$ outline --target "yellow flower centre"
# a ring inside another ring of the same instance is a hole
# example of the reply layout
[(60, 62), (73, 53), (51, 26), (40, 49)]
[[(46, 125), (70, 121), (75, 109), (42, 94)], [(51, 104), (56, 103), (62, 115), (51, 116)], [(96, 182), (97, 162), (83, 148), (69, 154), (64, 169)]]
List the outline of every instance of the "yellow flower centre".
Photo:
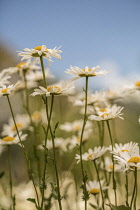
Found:
[(80, 140), (80, 137), (77, 137), (77, 141), (79, 144)]
[(108, 93), (107, 94), (111, 96), (113, 96), (115, 93), (112, 91), (108, 91)]
[[(90, 68), (88, 68), (88, 72), (89, 72), (93, 69)], [(81, 70), (85, 72), (87, 70), (83, 69)]]
[(6, 94), (7, 92), (10, 88), (4, 88), (6, 89), (2, 89), (1, 92), (2, 93)]
[(92, 188), (94, 189), (89, 190), (89, 193), (94, 194), (99, 194), (100, 193), (100, 189), (96, 188)]
[(16, 65), (18, 66), (15, 67), (20, 68), (26, 64), (26, 62), (22, 62)]
[[(18, 123), (16, 124), (17, 128), (22, 128), (23, 126), (23, 124), (22, 123)], [(16, 127), (14, 125), (12, 128), (13, 131), (16, 131)]]
[(56, 86), (49, 86), (51, 87), (47, 87), (47, 91), (49, 92), (58, 93), (60, 91), (61, 91), (60, 87)]
[(135, 156), (137, 157), (132, 157), (126, 162), (131, 163), (135, 163), (136, 164), (140, 162), (140, 157)]
[(79, 131), (81, 127), (80, 125), (76, 125), (75, 128), (76, 131)]
[(104, 117), (109, 115), (109, 113), (105, 113), (100, 116), (100, 117), (104, 118)]
[(40, 113), (38, 112), (34, 112), (32, 115), (33, 120), (39, 120), (40, 118)]
[(103, 108), (98, 111), (104, 112), (108, 111), (104, 108)]
[(9, 141), (7, 142), (12, 141), (16, 138), (8, 136), (6, 137), (5, 137), (1, 140), (4, 141)]
[(128, 150), (124, 149), (120, 151), (125, 152), (126, 151), (127, 152), (131, 152)]
[(89, 160), (92, 158), (92, 154), (89, 154), (87, 157), (88, 161)]
[(41, 51), (42, 47), (43, 46), (37, 46), (33, 49), (40, 51)]
[(110, 170), (113, 170), (113, 164), (110, 164), (109, 167)]
[(140, 87), (140, 81), (137, 81), (135, 84), (136, 87)]

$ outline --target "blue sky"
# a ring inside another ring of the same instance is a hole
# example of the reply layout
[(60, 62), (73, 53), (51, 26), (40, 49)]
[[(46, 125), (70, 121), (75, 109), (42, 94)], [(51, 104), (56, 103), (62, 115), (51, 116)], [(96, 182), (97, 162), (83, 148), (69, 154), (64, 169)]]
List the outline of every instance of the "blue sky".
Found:
[(54, 60), (52, 67), (52, 71), (59, 77), (66, 77), (63, 72), (71, 65), (75, 65), (82, 68), (87, 65), (90, 67), (99, 65), (104, 68), (114, 71), (118, 75), (131, 78), (133, 74), (134, 76), (133, 80), (140, 71), (140, 23), (139, 25), (140, 17), (140, 0), (85, 0), (15, 0), (1, 0), (1, 9), (0, 13), (1, 29), (1, 33), (2, 41), (5, 43), (15, 51), (20, 50), (27, 47), (32, 48), (39, 45), (45, 44), (50, 48), (62, 46), (61, 48), (63, 52), (61, 61)]

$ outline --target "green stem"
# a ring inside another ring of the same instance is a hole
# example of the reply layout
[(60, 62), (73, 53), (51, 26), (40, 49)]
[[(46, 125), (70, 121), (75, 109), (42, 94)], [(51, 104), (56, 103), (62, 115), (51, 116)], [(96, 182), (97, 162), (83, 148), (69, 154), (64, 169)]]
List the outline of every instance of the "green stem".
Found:
[(82, 154), (82, 145), (83, 139), (84, 129), (86, 124), (87, 118), (87, 102), (88, 86), (88, 77), (86, 77), (86, 83), (85, 87), (86, 85), (85, 94), (85, 108), (84, 119), (81, 133), (80, 144), (80, 149), (79, 147), (80, 155), (80, 161), (82, 174), (84, 186), (84, 192), (85, 206), (85, 210), (87, 210), (87, 202), (86, 193), (87, 195), (86, 191), (87, 193), (86, 186), (85, 173), (83, 165)]
[(126, 185), (126, 201), (128, 204), (128, 175), (126, 171), (125, 173), (126, 183), (125, 187)]
[[(115, 198), (115, 204), (117, 207), (117, 200), (116, 187), (115, 173), (114, 170), (114, 159), (112, 154), (112, 157), (113, 169), (112, 174), (113, 186)], [(114, 147), (113, 140), (110, 127), (109, 122), (108, 120), (106, 121), (108, 129), (111, 142), (112, 148), (112, 152), (114, 149)]]
[(45, 88), (47, 88), (47, 84), (46, 80), (45, 71), (44, 67), (43, 60), (42, 56), (40, 56), (40, 61), (43, 75), (44, 83)]
[(135, 181), (133, 189), (133, 192), (130, 205), (130, 209), (133, 210), (132, 207), (133, 202), (135, 194), (135, 190), (136, 182), (135, 175), (135, 171), (134, 173), (134, 177)]
[(15, 199), (13, 195), (13, 187), (12, 180), (11, 167), (11, 147), (12, 146), (8, 145), (8, 163), (9, 173), (10, 183), (9, 181), (10, 187), (10, 195), (12, 202), (13, 206), (13, 210), (15, 210)]
[[(44, 158), (45, 156), (44, 168), (42, 182), (43, 182), (42, 193), (42, 197), (41, 208), (43, 208), (44, 200), (45, 184), (46, 186), (45, 182), (46, 178), (46, 173), (47, 159), (46, 151), (44, 149)], [(48, 124), (45, 137), (45, 145), (44, 145), (46, 149), (47, 144), (47, 140), (50, 127), (50, 123), (52, 114), (53, 106), (54, 99), (54, 95), (52, 95), (51, 105), (50, 110), (50, 116), (48, 116), (48, 112), (46, 110), (47, 114)], [(47, 107), (48, 107), (46, 103), (46, 108), (48, 111)]]
[(7, 96), (6, 94), (9, 105), (12, 116), (16, 130), (20, 143), (21, 146), (24, 153), (25, 158), (27, 163), (28, 169), (28, 173), (30, 178), (31, 178), (35, 191), (37, 199), (38, 204), (39, 206), (39, 199), (37, 191), (34, 180), (32, 175), (31, 168), (30, 160), (29, 159), (23, 143), (22, 144), (22, 140), (21, 140), (19, 132), (17, 126), (14, 115), (11, 104), (8, 94)]
[(98, 180), (100, 187), (102, 199), (102, 206), (103, 210), (105, 210), (104, 205), (104, 198), (102, 188), (100, 179), (98, 169), (96, 164), (96, 160), (93, 160), (93, 161), (97, 175)]
[(134, 171), (135, 177), (135, 196), (134, 205), (135, 209), (137, 209), (136, 205), (137, 199), (137, 167), (135, 167), (135, 173)]

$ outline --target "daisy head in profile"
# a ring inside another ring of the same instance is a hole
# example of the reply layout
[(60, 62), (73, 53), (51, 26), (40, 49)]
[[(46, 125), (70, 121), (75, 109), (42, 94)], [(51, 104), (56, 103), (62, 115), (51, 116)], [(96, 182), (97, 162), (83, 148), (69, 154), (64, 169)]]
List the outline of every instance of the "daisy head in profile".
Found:
[(39, 86), (39, 89), (35, 89), (33, 93), (31, 94), (32, 96), (41, 95), (46, 95), (46, 97), (52, 95), (67, 95), (73, 88), (74, 90), (74, 84), (73, 82), (69, 80), (70, 81), (63, 81), (57, 85), (49, 86), (46, 88), (45, 88), (41, 86)]
[(114, 155), (114, 159), (118, 161), (119, 164), (124, 166), (125, 168), (124, 172), (125, 171), (127, 171), (127, 170), (131, 171), (140, 170), (140, 156), (139, 147), (137, 146), (134, 147), (136, 148), (131, 147), (129, 152), (127, 151), (120, 151), (119, 155)]
[(61, 58), (60, 53), (62, 53), (62, 50), (61, 52), (60, 47), (58, 48), (56, 47), (52, 49), (47, 48), (46, 45), (41, 45), (43, 46), (37, 46), (32, 49), (26, 48), (22, 50), (24, 51), (20, 51), (18, 55), (22, 57), (21, 61), (22, 60), (27, 60), (33, 58), (38, 61), (38, 58), (43, 57), (48, 60), (51, 61), (52, 61), (52, 57), (54, 57), (60, 60)]
[[(87, 150), (89, 151), (85, 153), (82, 155), (82, 160), (88, 161), (89, 160), (95, 160), (99, 158), (105, 154), (105, 152), (109, 149), (107, 147), (103, 146), (104, 147), (98, 146), (100, 147), (94, 147), (93, 151), (92, 149)], [(76, 158), (78, 160), (77, 163), (81, 162), (80, 161), (80, 155), (76, 154), (75, 160)]]
[[(20, 144), (20, 141), (18, 135), (17, 134), (14, 136), (5, 136), (5, 137), (0, 139), (0, 144), (3, 145), (9, 145), (16, 144)], [(26, 140), (27, 136), (27, 134), (22, 134), (21, 130), (19, 133), (21, 141), (22, 141)]]
[[(93, 195), (96, 195), (100, 193), (101, 191), (100, 187), (100, 183), (98, 181), (94, 180), (95, 181), (90, 181), (86, 183), (86, 188), (89, 193)], [(99, 181), (101, 182), (102, 189), (103, 191), (108, 189), (109, 187), (108, 186), (104, 186), (105, 181), (103, 180)]]
[(96, 115), (90, 115), (89, 118), (91, 120), (100, 121), (104, 121), (111, 120), (115, 118), (118, 118), (123, 119), (122, 114), (123, 116), (122, 109), (123, 111), (123, 107), (115, 105), (112, 106), (107, 108), (97, 110)]
[(20, 82), (19, 80), (16, 84), (8, 85), (9, 86), (3, 85), (0, 89), (0, 98), (2, 96), (6, 96), (11, 94), (15, 89), (16, 91), (17, 86), (18, 86)]
[(86, 67), (82, 69), (76, 66), (70, 66), (70, 69), (67, 69), (67, 71), (65, 71), (66, 73), (71, 74), (76, 76), (75, 79), (77, 79), (81, 77), (90, 77), (101, 76), (101, 75), (105, 76), (108, 72), (107, 70), (99, 70), (98, 72), (99, 66), (94, 67), (90, 68), (87, 66)]

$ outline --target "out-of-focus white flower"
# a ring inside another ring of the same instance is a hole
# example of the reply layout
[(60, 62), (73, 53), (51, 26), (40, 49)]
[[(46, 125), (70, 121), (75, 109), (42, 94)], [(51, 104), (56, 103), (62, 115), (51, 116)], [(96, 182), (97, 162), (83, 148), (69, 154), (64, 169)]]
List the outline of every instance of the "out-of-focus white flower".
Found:
[[(37, 82), (41, 80), (43, 80), (43, 76), (42, 71), (30, 71), (30, 72), (26, 74), (26, 77), (27, 81), (37, 81)], [(50, 73), (48, 69), (45, 70), (45, 75), (47, 79), (50, 78), (48, 79), (53, 78), (55, 77)]]
[(110, 101), (112, 101), (123, 98), (126, 94), (124, 90), (122, 89), (116, 89), (112, 90), (112, 89), (106, 92), (106, 99)]
[[(0, 144), (2, 145), (6, 145), (19, 144), (20, 146), (20, 141), (18, 135), (17, 134), (14, 136), (7, 136), (1, 139), (0, 140)], [(22, 141), (26, 140), (27, 134), (22, 134), (22, 132), (19, 132), (20, 137), (21, 141)]]
[(26, 61), (28, 62), (22, 62), (18, 63), (16, 67), (12, 67), (11, 70), (12, 74), (13, 73), (19, 72), (20, 76), (23, 76), (24, 73), (29, 71), (38, 70), (41, 68), (34, 63), (36, 62), (31, 62), (31, 60)]
[(60, 49), (60, 47), (58, 48), (54, 47), (56, 48), (50, 49), (48, 48), (44, 45), (40, 46), (38, 46), (32, 49), (26, 48), (22, 50), (24, 51), (19, 51), (21, 52), (17, 55), (22, 56), (22, 59), (20, 60), (24, 60), (32, 58), (34, 58), (37, 62), (39, 57), (43, 57), (48, 60), (51, 61), (52, 61), (51, 58), (54, 57), (60, 60), (61, 58), (60, 53), (62, 53), (62, 51), (58, 49)]
[[(29, 81), (31, 82), (27, 82), (27, 88), (30, 89), (34, 88), (38, 86), (38, 83), (34, 81)], [(20, 91), (25, 90), (25, 82), (23, 81), (22, 80), (18, 86), (17, 85), (16, 91)]]
[[(104, 158), (104, 162), (101, 162), (101, 168), (107, 171), (108, 172), (113, 172), (113, 163), (111, 158), (107, 156), (107, 157)], [(123, 170), (124, 168), (122, 170), (122, 166), (118, 164), (114, 164), (114, 172), (119, 172)]]
[[(86, 183), (86, 188), (89, 193), (95, 195), (99, 194), (101, 192), (100, 185), (98, 181), (94, 180), (95, 181), (90, 181)], [(110, 187), (107, 186), (104, 186), (104, 180), (99, 181), (101, 182), (102, 190), (106, 190)]]
[(97, 71), (99, 68), (99, 66), (94, 67), (90, 68), (87, 66), (83, 69), (80, 68), (76, 66), (70, 66), (70, 69), (67, 69), (67, 71), (64, 71), (69, 74), (70, 74), (78, 76), (74, 78), (77, 79), (81, 77), (91, 77), (103, 75), (105, 76), (108, 72), (109, 71), (103, 70)]
[[(85, 153), (82, 155), (82, 160), (88, 161), (89, 160), (95, 160), (104, 155), (105, 153), (108, 149), (107, 147), (103, 146), (104, 147), (98, 146), (100, 147), (94, 147), (93, 151), (92, 149), (87, 150), (89, 151)], [(81, 162), (80, 161), (80, 155), (76, 154), (75, 160), (76, 158), (78, 160), (77, 163)]]
[(131, 149), (135, 150), (135, 149), (138, 145), (138, 143), (134, 142), (131, 141), (131, 142), (123, 144), (121, 143), (117, 144), (116, 142), (113, 148), (113, 152), (112, 150), (112, 146), (110, 144), (109, 150), (110, 150), (112, 154), (119, 155), (120, 155), (120, 152), (128, 152), (129, 153)]
[[(106, 93), (103, 91), (97, 91), (94, 93), (89, 93), (87, 99), (87, 104), (90, 105), (97, 104), (103, 102), (107, 101), (106, 100)], [(84, 93), (80, 93), (73, 97), (73, 105), (78, 106), (84, 106), (85, 104), (85, 95)]]
[(13, 84), (6, 87), (6, 85), (3, 85), (1, 89), (0, 87), (0, 97), (3, 96), (10, 95), (18, 86), (20, 82), (19, 80), (15, 85)]
[(140, 157), (139, 148), (137, 145), (134, 150), (134, 148), (132, 148), (131, 147), (130, 152), (124, 151), (120, 151), (119, 155), (115, 155), (113, 156), (116, 161), (117, 159), (118, 163), (119, 164), (125, 167), (125, 170), (124, 171), (130, 170), (134, 171), (136, 167), (137, 170), (140, 170)]
[(11, 77), (8, 72), (10, 70), (8, 69), (3, 69), (0, 73), (0, 87), (3, 87), (1, 86), (6, 85), (10, 83), (9, 81), (8, 81)]
[(74, 87), (73, 82), (69, 80), (70, 81), (64, 81), (59, 84), (56, 86), (50, 86), (46, 88), (45, 88), (41, 86), (38, 87), (41, 89), (35, 89), (33, 93), (31, 94), (32, 96), (41, 95), (46, 95), (46, 97), (52, 95), (67, 95), (69, 91), (71, 91)]
[[(62, 138), (55, 138), (55, 148), (59, 148), (66, 152), (67, 151), (67, 147), (68, 141)], [(52, 141), (53, 140), (47, 140), (47, 147), (48, 149), (52, 149), (53, 148)], [(38, 147), (39, 149), (43, 149), (42, 145), (39, 145)]]
[(124, 114), (120, 112), (122, 111), (124, 107), (116, 106), (118, 105), (112, 105), (114, 106), (101, 110), (100, 109), (97, 113), (97, 115), (93, 115), (89, 116), (89, 119), (92, 120), (100, 121), (107, 120), (111, 120), (115, 118), (119, 118), (122, 119), (124, 118), (120, 116)]
[[(28, 115), (26, 114), (19, 114), (15, 116), (16, 125), (19, 131), (23, 131), (23, 130), (31, 128), (29, 126), (30, 120)], [(3, 135), (13, 136), (17, 133), (16, 130), (16, 128), (12, 118), (10, 118), (8, 122), (8, 124), (4, 124), (2, 130), (2, 135), (5, 136)]]
[[(62, 130), (69, 132), (77, 132), (81, 131), (83, 124), (83, 120), (76, 120), (73, 122), (65, 122), (65, 123), (60, 125), (59, 128)], [(88, 121), (85, 126), (85, 129), (88, 129), (92, 127), (92, 123)]]

